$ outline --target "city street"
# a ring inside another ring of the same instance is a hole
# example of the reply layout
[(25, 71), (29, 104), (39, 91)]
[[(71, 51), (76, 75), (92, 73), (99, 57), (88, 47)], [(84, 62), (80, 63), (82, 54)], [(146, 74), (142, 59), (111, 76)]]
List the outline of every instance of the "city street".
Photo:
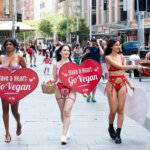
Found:
[[(37, 61), (37, 67), (33, 67), (33, 70), (38, 74), (39, 78), (39, 83), (37, 88), (29, 95), (20, 101), (19, 111), (21, 115), (22, 128), (22, 132), (21, 136), (17, 137), (16, 134), (16, 122), (13, 117), (10, 111), (10, 131), (12, 139), (8, 144), (4, 142), (5, 137), (5, 133), (4, 126), (2, 118), (2, 111), (0, 108), (0, 150), (150, 150), (150, 131), (147, 123), (150, 127), (150, 108), (148, 113), (146, 122), (147, 124), (143, 126), (137, 123), (126, 116), (125, 117), (124, 123), (121, 135), (122, 139), (122, 144), (116, 145), (114, 141), (110, 139), (108, 132), (108, 118), (109, 108), (106, 95), (104, 95), (105, 84), (99, 83), (98, 88), (96, 94), (97, 103), (87, 103), (85, 98), (81, 94), (77, 94), (77, 98), (72, 111), (71, 118), (71, 124), (70, 131), (71, 137), (68, 141), (68, 145), (61, 145), (60, 139), (62, 130), (62, 126), (60, 118), (60, 114), (58, 106), (56, 102), (54, 94), (52, 95), (43, 94), (41, 88), (41, 82), (46, 81), (52, 77), (52, 64), (50, 70), (50, 75), (43, 75), (44, 68), (41, 64), (44, 56), (38, 56)], [(129, 79), (134, 86), (142, 87), (145, 91), (150, 98), (150, 79), (144, 79), (140, 83), (137, 77), (133, 79)], [(116, 120), (115, 122), (115, 129), (116, 127)], [(29, 56), (28, 61), (29, 63)]]

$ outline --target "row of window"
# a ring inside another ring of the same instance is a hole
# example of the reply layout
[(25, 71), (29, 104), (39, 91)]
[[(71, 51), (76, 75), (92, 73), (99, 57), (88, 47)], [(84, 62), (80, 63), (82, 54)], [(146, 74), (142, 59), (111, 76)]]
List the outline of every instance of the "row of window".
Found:
[[(99, 22), (97, 23), (101, 24), (103, 23), (102, 20), (103, 15), (102, 17), (101, 13), (102, 15), (102, 11), (104, 11), (104, 16), (105, 16), (104, 21), (104, 23), (109, 23), (109, 16), (110, 18), (109, 11), (110, 13), (109, 6), (109, 2), (111, 1), (107, 0), (107, 10), (105, 10), (105, 11), (101, 9), (103, 8), (102, 5), (103, 5), (102, 0), (97, 1), (99, 2)], [(127, 20), (127, 11), (124, 11), (123, 8), (123, 0), (120, 0), (119, 5), (118, 15), (119, 19), (118, 17), (119, 22), (123, 22)], [(112, 0), (112, 8), (111, 12), (112, 10), (111, 14), (111, 16), (112, 14), (111, 19), (114, 24), (115, 20), (116, 11), (115, 8), (115, 0)], [(85, 18), (88, 18), (86, 17), (87, 15), (88, 5), (87, 0), (84, 0), (84, 6), (85, 14)], [(92, 13), (92, 25), (96, 25), (96, 13)], [(92, 0), (92, 9), (96, 10), (96, 0)], [(150, 17), (150, 13), (146, 12), (145, 13), (145, 18), (149, 18)], [(87, 23), (87, 20), (86, 21)]]

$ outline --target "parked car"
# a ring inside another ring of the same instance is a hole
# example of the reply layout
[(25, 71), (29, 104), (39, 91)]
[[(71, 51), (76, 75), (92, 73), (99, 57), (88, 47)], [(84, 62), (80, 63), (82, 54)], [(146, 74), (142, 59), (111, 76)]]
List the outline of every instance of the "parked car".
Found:
[(131, 55), (132, 53), (132, 51), (134, 51), (138, 52), (138, 42), (136, 41), (129, 41), (122, 44), (122, 54), (125, 55)]

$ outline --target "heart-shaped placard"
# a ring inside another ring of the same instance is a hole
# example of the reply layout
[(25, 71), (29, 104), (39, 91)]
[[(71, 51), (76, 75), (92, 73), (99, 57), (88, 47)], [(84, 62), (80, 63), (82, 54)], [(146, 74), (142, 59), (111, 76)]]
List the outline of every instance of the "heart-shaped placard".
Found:
[(148, 99), (146, 95), (146, 94), (142, 88), (135, 88), (135, 89), (132, 96), (128, 94), (127, 94), (126, 98), (125, 107), (125, 114), (132, 119), (141, 124), (144, 124), (148, 110)]
[(68, 87), (78, 92), (83, 94), (85, 93), (89, 94), (98, 83), (101, 78), (102, 74), (102, 71), (100, 66), (96, 61), (89, 59), (85, 61), (79, 66), (77, 64), (70, 62), (65, 64), (60, 68), (59, 75), (62, 82)]
[(19, 69), (13, 73), (9, 73), (11, 72), (6, 69), (2, 68), (0, 68), (0, 97), (4, 100), (11, 104), (13, 104), (17, 102), (21, 99), (28, 95), (30, 93), (37, 87), (39, 79), (38, 80), (38, 75), (33, 70), (25, 68), (21, 69)]

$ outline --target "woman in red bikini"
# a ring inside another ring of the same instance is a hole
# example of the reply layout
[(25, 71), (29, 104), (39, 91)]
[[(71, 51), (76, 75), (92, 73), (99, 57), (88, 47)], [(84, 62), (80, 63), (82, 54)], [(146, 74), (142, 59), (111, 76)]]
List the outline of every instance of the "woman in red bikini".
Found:
[(67, 144), (67, 140), (69, 137), (68, 128), (69, 130), (70, 120), (70, 116), (72, 108), (76, 98), (76, 92), (65, 86), (61, 81), (59, 77), (59, 71), (62, 65), (68, 62), (71, 62), (71, 48), (69, 46), (65, 45), (62, 45), (56, 52), (56, 62), (53, 67), (53, 79), (49, 81), (48, 82), (56, 83), (57, 81), (57, 86), (55, 94), (58, 105), (60, 109), (61, 114), (61, 118), (63, 126), (63, 130), (61, 138), (61, 143), (63, 144)]
[[(105, 51), (105, 59), (109, 74), (109, 79), (106, 85), (106, 89), (109, 105), (110, 109), (109, 118), (109, 126), (108, 130), (111, 138), (115, 140), (115, 143), (120, 144), (121, 142), (120, 134), (124, 118), (124, 107), (126, 96), (127, 91), (126, 82), (133, 91), (134, 89), (134, 88), (130, 83), (125, 74), (125, 70), (133, 69), (137, 69), (141, 72), (143, 68), (140, 66), (134, 65), (136, 66), (124, 66), (124, 59), (122, 55), (118, 54), (120, 49), (120, 43), (118, 40), (112, 39), (113, 40), (109, 40), (108, 43), (107, 47)], [(118, 113), (117, 124), (117, 129), (115, 132), (113, 125), (116, 113)]]
[[(13, 38), (9, 38), (7, 39), (6, 39), (3, 46), (4, 46), (4, 48), (7, 52), (8, 53), (4, 56), (1, 56), (0, 59), (1, 68), (3, 68), (7, 69), (12, 73), (14, 72), (21, 67), (24, 68), (26, 67), (26, 65), (25, 61), (23, 57), (16, 54), (15, 53), (15, 48), (19, 47), (15, 39)], [(9, 130), (9, 103), (2, 99), (2, 105), (3, 115), (3, 119), (5, 127), (6, 133), (5, 138), (5, 142), (9, 143), (11, 140), (11, 136)], [(13, 115), (17, 122), (17, 128), (16, 133), (18, 137), (21, 133), (21, 128), (22, 126), (20, 122), (20, 115), (18, 111), (19, 103), (20, 102), (14, 103), (16, 104), (11, 105), (11, 110)]]

